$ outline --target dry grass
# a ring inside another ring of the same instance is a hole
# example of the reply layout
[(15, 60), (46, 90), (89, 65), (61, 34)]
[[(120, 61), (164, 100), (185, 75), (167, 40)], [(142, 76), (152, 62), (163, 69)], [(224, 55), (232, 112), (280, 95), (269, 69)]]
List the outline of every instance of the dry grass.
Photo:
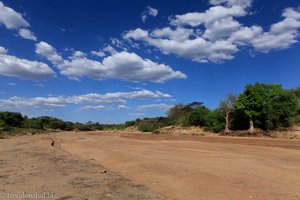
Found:
[(191, 135), (195, 136), (200, 135), (207, 135), (208, 133), (209, 132), (204, 132), (204, 129), (200, 127), (196, 127), (194, 126), (190, 127), (174, 126), (167, 126), (169, 127), (164, 127), (157, 130), (151, 133), (153, 134), (157, 134), (172, 135)]
[[(269, 132), (256, 129), (254, 133), (249, 133), (249, 131), (248, 130), (240, 131), (232, 131), (229, 133), (219, 133), (219, 135), (228, 136), (250, 137), (270, 137), (274, 138), (291, 139), (300, 139), (300, 125), (298, 125), (291, 128), (284, 129), (280, 130), (272, 131)], [(166, 135), (170, 135), (174, 136), (183, 135), (197, 136), (206, 135), (216, 135), (216, 133), (212, 133), (210, 132), (204, 131), (204, 128), (198, 127), (191, 127), (173, 126), (170, 126), (162, 128), (152, 132), (152, 134)]]
[(296, 139), (300, 139), (300, 125), (296, 125), (298, 126), (295, 126), (291, 128), (279, 131), (275, 131), (271, 133), (271, 136), (275, 138), (281, 138)]

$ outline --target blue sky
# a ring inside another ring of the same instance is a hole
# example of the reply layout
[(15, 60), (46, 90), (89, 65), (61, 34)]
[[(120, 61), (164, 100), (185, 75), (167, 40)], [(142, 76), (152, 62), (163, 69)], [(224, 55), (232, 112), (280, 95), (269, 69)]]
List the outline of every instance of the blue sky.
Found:
[(124, 1), (119, 0), (105, 1), (90, 0), (86, 1), (41, 1), (1, 0), (0, 5), (0, 102), (1, 110), (19, 111), (29, 116), (51, 115), (65, 120), (85, 122), (89, 120), (104, 123), (117, 123), (138, 118), (164, 115), (169, 107), (177, 103), (187, 103), (199, 100), (212, 109), (216, 108), (221, 100), (225, 98), (227, 93), (240, 94), (246, 84), (258, 82), (282, 84), (284, 88), (294, 88), (300, 85), (300, 55), (299, 35), (300, 31), (300, 4), (298, 0), (276, 0), (272, 1), (252, 0), (215, 0), (181, 1), (177, 0), (167, 1), (142, 1), (138, 0)]

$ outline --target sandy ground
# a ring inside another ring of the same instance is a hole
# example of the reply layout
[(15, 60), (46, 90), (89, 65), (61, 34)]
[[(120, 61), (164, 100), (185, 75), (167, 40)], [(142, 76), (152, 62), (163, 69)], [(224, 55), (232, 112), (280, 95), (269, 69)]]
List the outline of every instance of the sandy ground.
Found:
[[(83, 160), (75, 156), (51, 146), (49, 139), (42, 136), (34, 136), (26, 137), (15, 137), (11, 139), (4, 139), (0, 140), (0, 199), (30, 199), (28, 198), (18, 198), (23, 196), (21, 195), (32, 193), (32, 199), (53, 199), (66, 200), (73, 199), (78, 200), (121, 199), (132, 199), (136, 200), (145, 199), (167, 199), (162, 195), (152, 192), (144, 186), (136, 184), (129, 180), (115, 173), (108, 170), (101, 165)], [(38, 195), (41, 197), (46, 194), (48, 198), (34, 198)]]
[[(293, 140), (258, 138), (241, 138), (214, 136), (165, 136), (141, 134), (93, 133), (58, 133), (47, 136), (20, 137), (16, 139), (0, 140), (0, 191), (33, 191), (53, 191), (66, 197), (72, 196), (68, 199), (75, 199), (77, 193), (82, 195), (77, 199), (82, 199), (88, 195), (87, 199), (103, 199), (108, 198), (115, 199), (159, 199), (166, 198), (159, 194), (175, 199), (216, 199), (220, 200), (251, 199), (287, 199), (285, 200), (300, 199), (300, 140)], [(109, 171), (105, 174), (101, 173), (103, 166)], [(55, 147), (51, 147), (52, 138), (55, 142)], [(38, 162), (31, 169), (31, 162)], [(35, 177), (32, 181), (31, 176)]]

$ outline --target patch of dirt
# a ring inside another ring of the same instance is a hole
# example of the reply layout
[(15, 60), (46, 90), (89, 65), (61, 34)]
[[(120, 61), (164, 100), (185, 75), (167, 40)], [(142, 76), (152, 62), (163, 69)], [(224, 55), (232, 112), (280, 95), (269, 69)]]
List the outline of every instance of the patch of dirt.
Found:
[(95, 163), (103, 164), (109, 171), (114, 171), (138, 183), (146, 186), (155, 192), (164, 194), (173, 198), (189, 200), (197, 199), (218, 199), (227, 200), (256, 199), (260, 200), (273, 199), (300, 200), (300, 140), (289, 140), (266, 138), (249, 138), (214, 136), (177, 136), (130, 133), (116, 134), (94, 133), (82, 133), (78, 135), (68, 134), (55, 134), (54, 138), (63, 150), (86, 160), (93, 159)]
[(64, 200), (65, 199), (91, 200), (102, 199), (137, 199), (166, 199), (165, 196), (152, 192), (144, 186), (133, 182), (105, 168), (97, 163), (80, 159), (79, 157), (60, 150), (55, 146), (60, 145), (55, 142), (54, 146), (51, 146), (51, 139), (46, 136), (42, 136), (48, 139), (42, 139), (41, 136), (24, 136), (22, 137), (13, 137), (10, 139), (4, 139), (0, 140), (0, 193), (3, 195), (19, 193), (49, 192), (57, 194), (54, 199)]
[[(300, 140), (245, 137), (234, 137), (211, 135), (198, 136), (180, 135), (160, 135), (136, 133), (108, 133), (95, 131), (74, 133), (66, 132), (47, 135), (23, 136), (0, 140), (0, 191), (9, 192), (21, 192), (49, 191), (59, 194), (58, 199), (160, 199), (170, 198), (188, 200), (201, 199), (205, 200), (216, 199), (229, 200), (252, 199), (260, 200), (273, 199), (300, 200)], [(55, 141), (52, 147), (51, 141)]]

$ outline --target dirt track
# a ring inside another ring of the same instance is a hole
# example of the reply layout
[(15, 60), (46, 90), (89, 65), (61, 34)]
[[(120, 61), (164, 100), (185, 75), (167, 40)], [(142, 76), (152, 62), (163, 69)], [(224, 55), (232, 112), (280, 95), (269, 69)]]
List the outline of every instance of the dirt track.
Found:
[[(172, 137), (135, 134), (91, 133), (64, 133), (47, 136), (28, 137), (38, 146), (50, 144), (50, 138), (56, 141), (55, 149), (61, 149), (79, 158), (79, 162), (101, 164), (110, 171), (113, 171), (131, 180), (136, 184), (142, 184), (153, 191), (143, 190), (147, 196), (152, 198), (161, 193), (175, 199), (223, 199), (227, 200), (240, 199), (300, 199), (300, 140), (288, 140), (253, 138), (213, 137), (209, 136), (193, 137)], [(73, 175), (84, 177), (87, 169), (82, 169), (78, 172), (74, 172)], [(90, 173), (89, 178), (98, 180), (101, 176), (92, 177)], [(117, 195), (121, 190), (113, 194)], [(133, 188), (128, 188), (127, 192)]]

